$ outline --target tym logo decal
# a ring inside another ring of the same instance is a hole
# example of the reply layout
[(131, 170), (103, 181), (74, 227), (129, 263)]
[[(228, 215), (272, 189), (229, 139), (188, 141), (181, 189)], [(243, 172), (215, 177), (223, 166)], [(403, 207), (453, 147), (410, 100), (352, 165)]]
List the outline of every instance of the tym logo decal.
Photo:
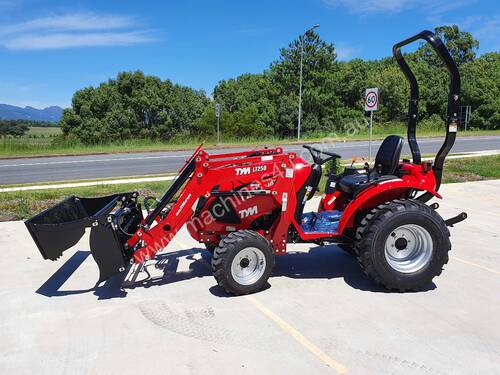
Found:
[(245, 167), (243, 168), (235, 168), (236, 173), (237, 177), (239, 175), (246, 175), (251, 173), (251, 171), (250, 167)]
[(254, 215), (258, 213), (258, 209), (257, 206), (253, 206), (239, 211), (240, 218), (245, 218)]
[(267, 166), (265, 165), (256, 165), (258, 166), (251, 167), (235, 168), (236, 173), (237, 177), (239, 175), (247, 175), (251, 173), (258, 172), (263, 172), (267, 170)]

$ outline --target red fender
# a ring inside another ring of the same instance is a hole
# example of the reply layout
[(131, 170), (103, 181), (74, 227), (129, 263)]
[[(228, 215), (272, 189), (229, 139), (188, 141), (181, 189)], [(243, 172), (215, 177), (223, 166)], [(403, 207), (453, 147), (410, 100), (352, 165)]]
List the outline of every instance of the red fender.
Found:
[(429, 184), (424, 184), (423, 181), (408, 181), (408, 179), (404, 179), (398, 178), (381, 182), (363, 191), (347, 205), (339, 222), (338, 233), (342, 234), (345, 228), (349, 228), (354, 225), (355, 215), (359, 210), (370, 209), (385, 202), (400, 198), (405, 196), (404, 191), (411, 189), (428, 192), (438, 198), (442, 199), (441, 195), (435, 191), (434, 186), (430, 187)]

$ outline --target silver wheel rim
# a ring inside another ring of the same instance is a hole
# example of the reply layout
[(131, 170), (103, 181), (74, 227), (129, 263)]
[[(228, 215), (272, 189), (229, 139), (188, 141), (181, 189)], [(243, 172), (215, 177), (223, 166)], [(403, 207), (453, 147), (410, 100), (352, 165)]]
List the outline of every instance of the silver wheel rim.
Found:
[(247, 247), (238, 252), (234, 258), (231, 265), (231, 273), (234, 280), (241, 285), (251, 285), (258, 281), (264, 273), (266, 266), (266, 260), (263, 252), (259, 248), (253, 247)]
[(385, 257), (389, 265), (395, 270), (402, 273), (412, 273), (420, 270), (426, 266), (430, 261), (433, 253), (433, 243), (432, 238), (429, 232), (421, 226), (414, 224), (407, 224), (394, 229), (389, 235), (385, 244)]

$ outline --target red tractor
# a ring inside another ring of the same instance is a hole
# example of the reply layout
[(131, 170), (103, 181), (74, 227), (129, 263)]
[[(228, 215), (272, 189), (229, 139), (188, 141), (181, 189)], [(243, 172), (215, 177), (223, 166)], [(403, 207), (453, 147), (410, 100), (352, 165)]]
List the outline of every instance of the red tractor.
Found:
[[(100, 270), (100, 282), (127, 269), (128, 265), (152, 259), (165, 247), (185, 224), (192, 237), (205, 245), (212, 254), (211, 266), (218, 284), (228, 292), (237, 295), (255, 292), (263, 287), (272, 273), (276, 255), (285, 255), (288, 243), (308, 242), (322, 245), (332, 243), (355, 255), (366, 274), (386, 288), (403, 291), (420, 289), (441, 273), (451, 248), (448, 227), (467, 218), (465, 212), (446, 221), (436, 212), (437, 204), (426, 205), (431, 197), (442, 198), (438, 193), (445, 159), (454, 143), (457, 129), (457, 108), (459, 100), (460, 80), (457, 68), (441, 40), (431, 32), (425, 31), (394, 46), (393, 50), (395, 58), (411, 85), (408, 124), (408, 138), (413, 160), (399, 160), (404, 139), (394, 135), (387, 137), (378, 150), (373, 169), (366, 165), (364, 169), (346, 168), (340, 175), (333, 166), (328, 173), (324, 195), (316, 212), (303, 212), (305, 204), (318, 191), (324, 164), (341, 158), (337, 153), (304, 145), (312, 155), (312, 165), (294, 153), (275, 148), (233, 153), (210, 155), (199, 146), (187, 161), (166, 193), (149, 209), (150, 198), (143, 201), (148, 214), (144, 217), (137, 193), (132, 192), (97, 198), (80, 198), (73, 196), (26, 221), (26, 225), (44, 258), (55, 260), (80, 239), (87, 227), (91, 227), (90, 240), (91, 252)], [(442, 59), (451, 77), (445, 140), (433, 162), (422, 162), (416, 138), (418, 87), (414, 76), (400, 52), (401, 47), (418, 39), (426, 39)]]

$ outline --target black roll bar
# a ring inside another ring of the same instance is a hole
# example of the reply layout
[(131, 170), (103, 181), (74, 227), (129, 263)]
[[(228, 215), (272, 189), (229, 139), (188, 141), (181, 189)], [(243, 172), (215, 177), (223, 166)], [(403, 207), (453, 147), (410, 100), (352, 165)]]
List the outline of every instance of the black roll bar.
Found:
[(401, 52), (402, 47), (420, 39), (424, 40), (429, 43), (443, 62), (450, 76), (450, 83), (447, 108), (446, 131), (446, 136), (443, 144), (436, 155), (433, 168), (436, 178), (436, 192), (439, 188), (441, 183), (443, 166), (447, 155), (453, 146), (456, 138), (456, 133), (458, 129), (458, 121), (457, 117), (460, 91), (460, 75), (457, 67), (454, 61), (446, 47), (440, 38), (430, 31), (424, 30), (418, 34), (393, 45), (393, 54), (399, 66), (410, 84), (410, 95), (408, 111), (408, 127), (407, 132), (408, 140), (412, 154), (413, 163), (417, 164), (421, 164), (421, 155), (416, 137), (416, 130), (418, 119), (418, 110), (419, 90), (417, 81), (413, 73), (404, 58)]

